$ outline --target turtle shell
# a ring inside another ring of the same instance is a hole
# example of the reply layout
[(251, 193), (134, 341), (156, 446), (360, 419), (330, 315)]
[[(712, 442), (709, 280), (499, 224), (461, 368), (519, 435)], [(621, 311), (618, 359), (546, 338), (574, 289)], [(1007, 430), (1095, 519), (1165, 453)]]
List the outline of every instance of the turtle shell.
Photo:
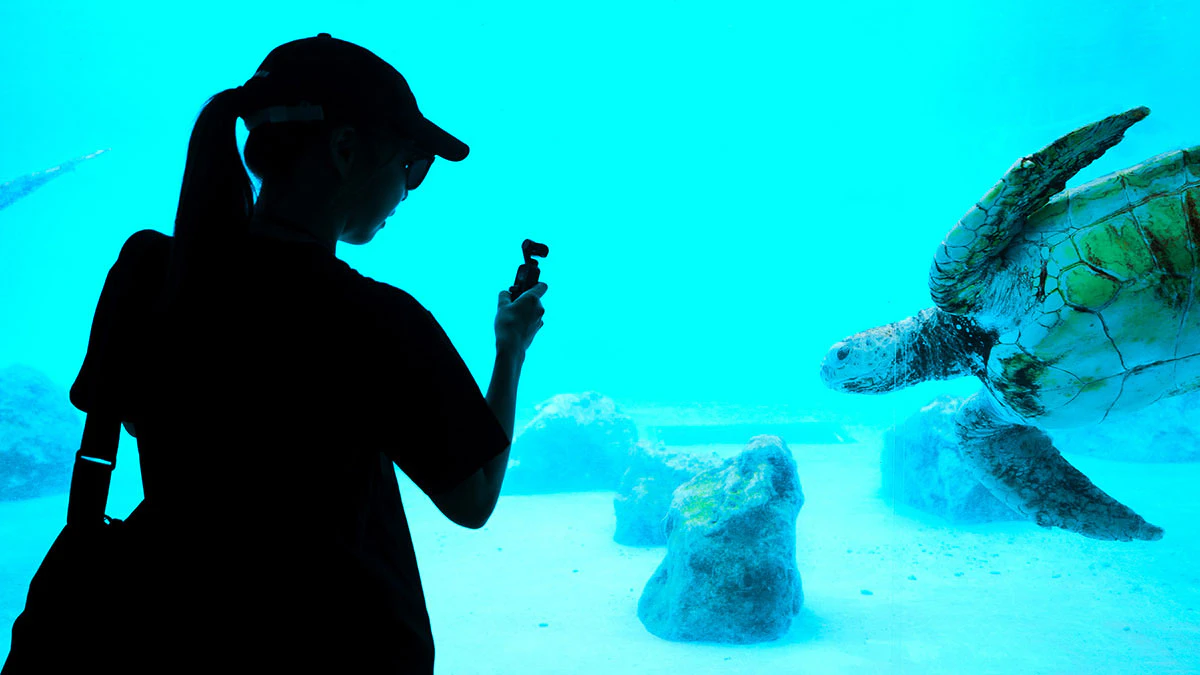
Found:
[(1014, 321), (996, 321), (998, 340), (989, 354), (984, 382), (1004, 406), (1027, 423), (1048, 427), (1098, 423), (1111, 414), (1138, 409), (1163, 397), (1200, 389), (1200, 286), (1195, 282), (1200, 269), (1200, 146), (1164, 154), (1056, 195), (1029, 217), (1018, 237), (1009, 244), (990, 289), (992, 312), (1005, 307), (1015, 311)]

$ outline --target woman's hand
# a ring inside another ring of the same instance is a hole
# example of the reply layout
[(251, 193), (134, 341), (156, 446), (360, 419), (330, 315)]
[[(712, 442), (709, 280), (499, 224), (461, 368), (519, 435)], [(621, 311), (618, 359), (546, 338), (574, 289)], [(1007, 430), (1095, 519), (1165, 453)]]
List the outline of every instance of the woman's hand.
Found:
[(508, 290), (500, 291), (499, 296), (498, 307), (495, 324), (497, 351), (523, 355), (531, 344), (534, 337), (543, 324), (542, 317), (545, 311), (540, 300), (548, 289), (548, 284), (540, 282), (520, 295), (514, 302)]

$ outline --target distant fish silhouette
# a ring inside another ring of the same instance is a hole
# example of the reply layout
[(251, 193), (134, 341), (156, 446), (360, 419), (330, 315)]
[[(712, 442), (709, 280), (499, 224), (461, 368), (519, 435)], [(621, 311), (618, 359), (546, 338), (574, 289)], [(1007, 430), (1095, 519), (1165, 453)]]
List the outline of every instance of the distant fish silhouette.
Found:
[(46, 183), (68, 171), (72, 171), (80, 163), (86, 160), (91, 159), (111, 149), (109, 148), (69, 160), (58, 166), (16, 178), (11, 181), (0, 184), (0, 210), (3, 210), (20, 199), (28, 195)]

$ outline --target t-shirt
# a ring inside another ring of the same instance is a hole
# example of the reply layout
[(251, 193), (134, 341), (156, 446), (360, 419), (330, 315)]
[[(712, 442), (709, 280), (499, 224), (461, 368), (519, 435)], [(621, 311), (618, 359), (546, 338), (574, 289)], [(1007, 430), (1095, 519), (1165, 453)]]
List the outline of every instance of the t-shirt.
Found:
[(432, 673), (434, 648), (419, 572), (394, 469), (397, 465), (429, 496), (452, 489), (508, 447), (510, 441), (455, 347), (431, 313), (406, 292), (359, 274), (320, 245), (250, 235), (211, 252), (188, 275), (172, 303), (161, 302), (174, 238), (148, 229), (130, 236), (108, 275), (94, 317), (86, 358), (70, 393), (72, 403), (84, 413), (99, 406), (134, 424), (146, 499), (137, 511), (152, 544), (137, 572), (144, 581), (142, 642), (228, 665), (231, 653), (249, 650), (237, 663), (282, 669), (336, 664), (340, 672)]

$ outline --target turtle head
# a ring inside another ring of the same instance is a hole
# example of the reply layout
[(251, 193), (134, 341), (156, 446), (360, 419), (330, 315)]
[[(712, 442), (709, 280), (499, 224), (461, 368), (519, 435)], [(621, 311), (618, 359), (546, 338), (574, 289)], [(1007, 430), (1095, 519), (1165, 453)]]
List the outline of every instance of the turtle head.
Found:
[(981, 373), (987, 354), (988, 340), (975, 324), (968, 319), (930, 308), (904, 320), (858, 333), (834, 344), (827, 353), (821, 367), (821, 380), (830, 388), (842, 392), (875, 394), (895, 391), (924, 381), (945, 379)]
[(825, 385), (834, 390), (850, 393), (885, 393), (902, 387), (897, 376), (898, 365), (901, 355), (896, 347), (896, 340), (887, 333), (888, 325), (856, 334), (834, 344), (827, 353), (821, 367), (820, 376)]

